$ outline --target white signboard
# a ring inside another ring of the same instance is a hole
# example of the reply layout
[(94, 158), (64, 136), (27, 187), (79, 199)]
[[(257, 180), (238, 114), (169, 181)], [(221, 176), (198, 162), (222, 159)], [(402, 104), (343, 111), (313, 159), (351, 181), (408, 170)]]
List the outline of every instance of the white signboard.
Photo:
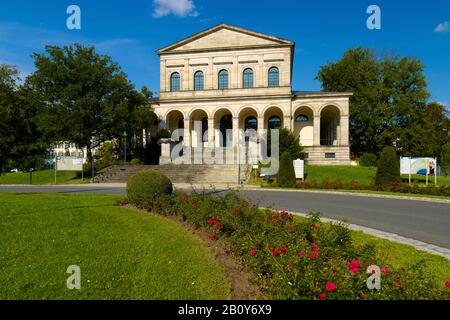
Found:
[(83, 159), (84, 158), (64, 156), (66, 157), (57, 157), (56, 159), (57, 163), (56, 168), (57, 171), (83, 171)]
[(294, 160), (294, 167), (296, 178), (296, 179), (300, 179), (304, 180), (304, 160), (296, 159), (298, 160)]
[(433, 158), (411, 158), (407, 157), (407, 158), (402, 157), (400, 160), (401, 174), (424, 175), (435, 175), (436, 171), (437, 164), (437, 160)]

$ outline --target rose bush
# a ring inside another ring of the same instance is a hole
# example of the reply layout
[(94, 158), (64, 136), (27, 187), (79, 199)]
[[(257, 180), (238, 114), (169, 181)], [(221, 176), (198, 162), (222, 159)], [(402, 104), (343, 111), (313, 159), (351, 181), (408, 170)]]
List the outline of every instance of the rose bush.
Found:
[[(176, 216), (207, 232), (211, 239), (221, 239), (229, 253), (238, 259), (254, 276), (254, 281), (269, 297), (276, 299), (449, 299), (448, 284), (436, 285), (433, 275), (427, 273), (423, 263), (400, 269), (394, 267), (379, 254), (374, 246), (368, 245), (359, 246), (353, 243), (351, 233), (344, 223), (322, 224), (318, 214), (314, 214), (305, 219), (297, 218), (285, 211), (261, 210), (254, 204), (239, 198), (236, 194), (230, 193), (222, 197), (197, 194), (190, 195), (181, 193), (176, 195), (166, 195), (153, 198), (147, 202), (145, 207), (150, 211), (169, 216)], [(381, 290), (369, 290), (367, 286), (367, 267), (377, 265), (381, 271)]]

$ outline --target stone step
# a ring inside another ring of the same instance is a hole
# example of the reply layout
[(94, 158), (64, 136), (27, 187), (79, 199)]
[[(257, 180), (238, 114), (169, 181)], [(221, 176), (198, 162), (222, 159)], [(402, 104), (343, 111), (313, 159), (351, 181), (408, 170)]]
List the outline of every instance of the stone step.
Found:
[[(131, 176), (142, 170), (157, 170), (162, 172), (167, 175), (172, 182), (177, 183), (200, 183), (205, 184), (212, 183), (233, 184), (237, 183), (238, 167), (234, 165), (175, 165), (150, 166), (114, 166), (107, 169), (96, 178), (96, 182), (109, 183), (126, 183)], [(247, 166), (241, 166), (241, 177), (245, 180), (249, 173), (250, 168)]]

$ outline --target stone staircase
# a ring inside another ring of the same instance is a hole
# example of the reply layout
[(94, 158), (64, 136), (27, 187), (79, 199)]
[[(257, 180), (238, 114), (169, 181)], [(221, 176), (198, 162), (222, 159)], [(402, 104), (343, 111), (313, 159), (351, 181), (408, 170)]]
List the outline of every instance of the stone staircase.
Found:
[[(181, 165), (167, 164), (166, 165), (154, 166), (127, 166), (111, 166), (105, 170), (95, 178), (95, 183), (126, 183), (131, 176), (142, 170), (157, 170), (163, 172), (174, 183), (203, 184), (232, 184), (236, 185), (238, 182), (238, 165), (191, 165), (183, 164)], [(245, 183), (250, 178), (251, 166), (245, 165), (241, 165), (241, 183)]]

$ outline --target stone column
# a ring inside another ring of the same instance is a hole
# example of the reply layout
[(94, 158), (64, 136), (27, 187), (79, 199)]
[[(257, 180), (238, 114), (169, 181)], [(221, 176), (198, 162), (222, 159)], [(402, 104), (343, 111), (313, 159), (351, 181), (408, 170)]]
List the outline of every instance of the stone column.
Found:
[(285, 116), (283, 121), (284, 127), (290, 130), (292, 130), (292, 118), (289, 116)]
[(215, 136), (215, 125), (214, 118), (208, 118), (208, 147), (213, 148), (215, 147), (215, 142), (214, 144)]
[(320, 138), (321, 138), (320, 135), (321, 130), (320, 126), (321, 122), (321, 118), (320, 115), (314, 115), (313, 132), (313, 145), (315, 146), (319, 146), (321, 145)]
[(233, 132), (232, 137), (233, 141), (232, 142), (232, 146), (235, 147), (238, 145), (239, 131), (239, 118), (237, 117), (233, 117), (233, 126), (232, 130)]
[(191, 121), (188, 119), (184, 119), (184, 135), (183, 140), (184, 146), (189, 147), (191, 147)]
[(349, 116), (347, 115), (345, 116), (341, 116), (340, 123), (340, 145), (343, 146), (349, 146)]

